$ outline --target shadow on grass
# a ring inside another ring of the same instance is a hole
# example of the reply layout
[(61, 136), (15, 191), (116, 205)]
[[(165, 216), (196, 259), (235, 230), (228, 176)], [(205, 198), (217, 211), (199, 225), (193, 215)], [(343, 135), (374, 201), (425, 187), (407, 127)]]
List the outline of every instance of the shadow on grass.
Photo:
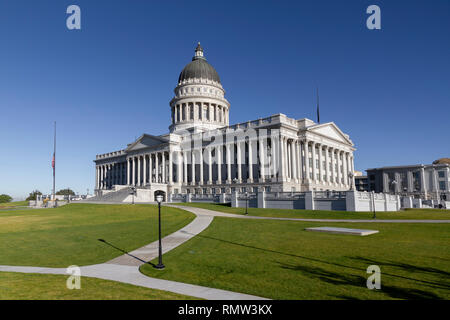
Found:
[[(283, 263), (278, 263), (282, 268), (301, 272), (306, 276), (312, 278), (328, 283), (335, 286), (349, 286), (366, 290), (366, 278), (360, 276), (335, 272), (318, 267), (312, 267), (301, 265), (291, 265)], [(381, 288), (382, 289), (375, 291), (381, 294), (386, 294), (390, 297), (398, 299), (416, 300), (417, 299), (442, 299), (441, 297), (431, 292), (410, 288), (403, 288), (392, 286), (387, 286), (382, 283)], [(345, 295), (334, 296), (341, 299), (355, 299), (357, 298)], [(380, 296), (381, 299), (384, 298)]]
[(96, 239), (99, 241), (106, 244), (115, 249), (119, 251), (120, 251), (128, 256), (141, 262), (145, 264), (149, 264), (153, 266), (155, 266), (154, 264), (149, 261), (145, 261), (136, 256), (132, 255), (126, 251), (110, 243), (103, 239)]
[(347, 258), (368, 264), (377, 264), (383, 266), (388, 266), (398, 268), (408, 272), (416, 272), (435, 275), (439, 277), (442, 277), (448, 288), (450, 288), (450, 283), (448, 283), (448, 279), (450, 279), (450, 272), (431, 267), (422, 267), (400, 262), (386, 261), (377, 261), (370, 259), (357, 256), (359, 257), (347, 257)]
[[(353, 270), (362, 271), (366, 274), (367, 269), (359, 267), (336, 263), (331, 262), (310, 257), (303, 256), (295, 254), (287, 253), (273, 250), (259, 247), (243, 244), (223, 239), (216, 238), (199, 234), (197, 235), (182, 231), (182, 232), (193, 235), (199, 238), (223, 242), (231, 245), (238, 246), (261, 251), (273, 253), (286, 256), (298, 258), (319, 263), (336, 267), (348, 268)], [(383, 272), (382, 273), (383, 276), (388, 276), (411, 281), (418, 282), (422, 283), (431, 287), (436, 288), (444, 289), (448, 290), (450, 287), (448, 284), (444, 283), (417, 279), (412, 278), (400, 275)], [(360, 262), (372, 264), (382, 264), (379, 262), (368, 259), (365, 261), (360, 261)], [(351, 259), (359, 260), (357, 259), (361, 257), (350, 258)]]

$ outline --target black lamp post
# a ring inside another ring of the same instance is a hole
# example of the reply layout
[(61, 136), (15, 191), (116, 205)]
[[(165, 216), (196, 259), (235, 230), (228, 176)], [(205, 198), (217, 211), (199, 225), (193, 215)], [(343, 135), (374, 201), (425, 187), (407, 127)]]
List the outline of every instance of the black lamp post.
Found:
[(134, 196), (136, 192), (136, 188), (133, 186), (131, 187), (130, 188), (130, 192), (132, 196), (132, 203), (134, 206)]
[(161, 232), (161, 203), (163, 199), (163, 196), (161, 195), (157, 195), (156, 198), (156, 200), (158, 204), (159, 224), (159, 259), (158, 264), (154, 266), (157, 269), (164, 269), (165, 267), (163, 263), (162, 262), (162, 251)]
[(248, 212), (248, 192), (245, 193), (246, 199), (246, 206), (245, 213), (247, 216)]

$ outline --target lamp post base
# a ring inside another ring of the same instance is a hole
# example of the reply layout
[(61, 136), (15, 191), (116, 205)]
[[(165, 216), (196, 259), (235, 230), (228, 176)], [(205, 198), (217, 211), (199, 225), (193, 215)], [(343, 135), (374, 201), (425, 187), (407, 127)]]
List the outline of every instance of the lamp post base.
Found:
[(165, 268), (165, 265), (163, 264), (158, 264), (153, 266), (155, 267), (153, 268), (161, 270)]

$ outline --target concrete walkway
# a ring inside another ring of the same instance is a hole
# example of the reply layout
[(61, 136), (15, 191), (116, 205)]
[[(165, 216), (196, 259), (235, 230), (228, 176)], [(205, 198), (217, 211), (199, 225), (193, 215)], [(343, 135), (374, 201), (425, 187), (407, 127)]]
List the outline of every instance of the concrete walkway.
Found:
[[(265, 300), (265, 298), (223, 290), (166, 280), (153, 278), (146, 276), (139, 271), (139, 266), (158, 257), (158, 240), (143, 247), (118, 257), (105, 263), (80, 267), (82, 277), (90, 277), (120, 282), (153, 289), (157, 289), (209, 300)], [(194, 213), (197, 217), (189, 224), (183, 228), (163, 238), (162, 240), (163, 254), (171, 250), (185, 242), (201, 232), (209, 226), (213, 219), (213, 215), (198, 214)], [(25, 266), (4, 266), (0, 265), (0, 271), (11, 272), (49, 274), (66, 275), (66, 268), (31, 267)]]
[(197, 215), (209, 216), (216, 217), (216, 216), (221, 217), (249, 219), (275, 220), (290, 221), (318, 222), (336, 222), (359, 223), (435, 223), (450, 223), (450, 220), (431, 220), (395, 219), (339, 219), (311, 219), (293, 218), (271, 217), (264, 217), (245, 215), (236, 214), (220, 212), (207, 209), (189, 206), (177, 205), (168, 204), (168, 206), (179, 208), (188, 211)]
[[(158, 256), (158, 240), (145, 246), (111, 260), (105, 263), (81, 267), (81, 276), (90, 277), (120, 282), (148, 288), (162, 290), (204, 299), (215, 300), (262, 300), (266, 298), (217, 289), (178, 282), (147, 277), (139, 271), (139, 266), (147, 262), (152, 260)], [(214, 217), (220, 217), (248, 219), (319, 222), (341, 222), (364, 223), (450, 223), (450, 220), (381, 220), (375, 219), (371, 220), (353, 219), (306, 219), (292, 218), (262, 217), (243, 215), (225, 213), (206, 209), (179, 205), (167, 205), (185, 210), (195, 214), (196, 218), (189, 224), (183, 228), (167, 236), (162, 239), (163, 253), (166, 253), (187, 241), (207, 228), (213, 220)], [(67, 275), (65, 268), (29, 267), (25, 266), (0, 266), (0, 271), (11, 272)]]

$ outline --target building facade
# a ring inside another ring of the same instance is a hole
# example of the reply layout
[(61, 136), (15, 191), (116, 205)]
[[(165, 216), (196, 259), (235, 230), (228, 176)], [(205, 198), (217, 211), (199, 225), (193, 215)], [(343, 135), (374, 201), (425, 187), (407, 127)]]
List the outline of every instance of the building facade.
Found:
[(229, 124), (229, 116), (230, 104), (227, 100), (217, 71), (205, 59), (202, 47), (198, 44), (192, 61), (181, 72), (170, 105), (171, 123), (169, 127), (169, 133), (157, 136), (144, 134), (124, 149), (119, 151), (97, 155), (94, 161), (96, 165), (96, 177), (95, 181), (97, 194), (107, 190), (115, 190), (130, 186), (148, 190), (148, 201), (153, 201), (155, 192), (172, 193), (221, 194), (235, 191), (244, 192), (271, 191), (290, 192), (294, 191), (329, 190), (344, 191), (354, 188), (354, 146), (348, 135), (344, 133), (332, 122), (320, 124), (306, 118), (297, 120), (280, 114), (232, 125)]
[(424, 199), (445, 200), (450, 199), (450, 165), (445, 163), (425, 165), (421, 164), (417, 165), (397, 166), (367, 169), (367, 174), (369, 181), (369, 190), (378, 192), (407, 195)]

